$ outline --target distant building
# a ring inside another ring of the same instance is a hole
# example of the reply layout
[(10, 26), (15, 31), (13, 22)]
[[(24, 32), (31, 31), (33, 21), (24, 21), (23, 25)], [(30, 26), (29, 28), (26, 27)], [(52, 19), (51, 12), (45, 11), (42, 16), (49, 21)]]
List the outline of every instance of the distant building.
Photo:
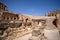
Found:
[(0, 2), (0, 11), (8, 11), (8, 9), (6, 5), (4, 3)]

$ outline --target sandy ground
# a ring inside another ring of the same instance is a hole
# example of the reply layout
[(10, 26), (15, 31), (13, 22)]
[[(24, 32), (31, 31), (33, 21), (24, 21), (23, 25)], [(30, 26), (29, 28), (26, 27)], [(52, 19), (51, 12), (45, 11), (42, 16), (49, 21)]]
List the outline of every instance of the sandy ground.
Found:
[(44, 29), (45, 35), (48, 39), (49, 40), (60, 40), (60, 37), (59, 30), (45, 30)]
[[(45, 35), (48, 39), (49, 40), (60, 40), (60, 35), (58, 30), (44, 30)], [(23, 36), (15, 38), (14, 40), (29, 40), (29, 39), (32, 35), (33, 34), (29, 33), (27, 34), (26, 34)]]
[(13, 40), (28, 40), (32, 35), (33, 34), (28, 34), (26, 35), (25, 35), (21, 37), (19, 37)]

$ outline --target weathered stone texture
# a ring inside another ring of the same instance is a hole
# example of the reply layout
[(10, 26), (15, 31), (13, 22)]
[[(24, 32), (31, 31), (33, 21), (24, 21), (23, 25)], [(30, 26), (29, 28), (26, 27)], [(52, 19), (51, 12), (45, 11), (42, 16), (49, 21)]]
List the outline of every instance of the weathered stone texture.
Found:
[[(3, 9), (0, 8), (1, 10), (0, 11), (0, 40), (47, 40), (48, 35), (47, 38), (44, 33), (44, 29), (49, 30), (56, 30), (56, 28), (59, 28), (60, 30), (60, 24), (59, 26), (60, 22), (60, 13), (59, 15), (60, 11), (55, 11), (51, 13), (52, 12), (49, 13), (45, 16), (34, 16), (23, 14), (16, 14), (12, 12), (8, 11), (7, 6), (2, 3), (0, 3), (0, 6), (1, 8), (1, 5), (4, 6)], [(55, 14), (54, 15), (54, 13), (55, 13)], [(55, 19), (56, 19), (56, 20), (55, 21)], [(59, 31), (58, 32), (59, 34)], [(56, 35), (57, 35), (57, 34), (56, 33)], [(49, 35), (49, 37), (50, 37), (50, 36)]]
[(56, 17), (56, 21), (55, 19), (54, 23), (59, 30), (60, 28), (60, 10), (55, 10), (57, 11), (52, 11), (46, 14), (46, 16), (50, 16), (48, 17), (55, 16)]

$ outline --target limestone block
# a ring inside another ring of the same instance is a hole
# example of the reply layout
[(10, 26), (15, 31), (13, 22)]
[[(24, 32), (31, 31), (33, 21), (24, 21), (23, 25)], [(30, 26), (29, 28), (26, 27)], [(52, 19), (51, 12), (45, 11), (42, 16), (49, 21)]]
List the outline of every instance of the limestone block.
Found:
[(44, 29), (44, 33), (48, 40), (60, 40), (60, 37), (59, 30), (53, 29), (55, 30), (50, 30)]

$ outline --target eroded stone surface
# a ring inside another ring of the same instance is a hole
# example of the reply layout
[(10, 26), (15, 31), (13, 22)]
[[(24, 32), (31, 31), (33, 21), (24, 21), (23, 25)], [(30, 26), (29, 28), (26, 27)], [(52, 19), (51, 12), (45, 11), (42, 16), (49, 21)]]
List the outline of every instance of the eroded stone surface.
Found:
[(53, 29), (55, 30), (49, 30), (45, 29), (44, 32), (44, 33), (48, 40), (60, 40), (60, 37), (59, 30)]
[[(15, 14), (12, 12), (8, 11), (7, 7), (5, 8), (7, 9), (3, 9), (6, 7), (3, 7), (2, 11), (1, 9), (0, 12), (0, 40), (59, 40), (60, 35), (59, 37), (60, 34), (58, 29), (57, 31), (57, 28), (60, 29), (60, 13), (59, 15), (60, 11), (53, 12), (52, 14), (49, 13), (48, 15), (44, 16), (34, 16), (23, 14)], [(3, 5), (1, 6), (5, 6), (7, 5), (5, 5), (2, 3), (0, 3), (1, 5), (0, 6)], [(54, 13), (55, 13), (55, 14), (54, 15)], [(59, 14), (56, 14), (57, 13)], [(56, 21), (56, 19), (57, 19), (57, 20)]]

